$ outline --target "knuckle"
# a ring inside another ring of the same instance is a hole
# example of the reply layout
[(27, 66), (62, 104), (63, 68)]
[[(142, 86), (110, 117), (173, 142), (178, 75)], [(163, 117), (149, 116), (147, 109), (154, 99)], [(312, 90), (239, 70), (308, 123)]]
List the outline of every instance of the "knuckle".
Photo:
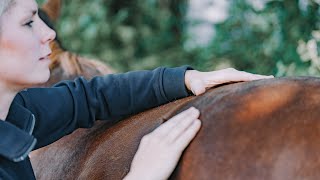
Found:
[(149, 134), (144, 136), (143, 136), (141, 140), (141, 142), (149, 142), (151, 138), (151, 135)]
[(153, 133), (146, 135), (142, 138), (142, 140), (141, 141), (145, 143), (156, 143), (160, 142), (161, 138), (160, 138), (155, 134), (151, 134)]
[(171, 140), (169, 138), (165, 138), (163, 139), (158, 143), (163, 147), (166, 148), (169, 148), (171, 143)]
[(172, 130), (170, 133), (172, 134), (176, 134), (174, 135), (179, 134), (180, 134), (181, 130), (181, 126), (179, 126), (173, 129)]

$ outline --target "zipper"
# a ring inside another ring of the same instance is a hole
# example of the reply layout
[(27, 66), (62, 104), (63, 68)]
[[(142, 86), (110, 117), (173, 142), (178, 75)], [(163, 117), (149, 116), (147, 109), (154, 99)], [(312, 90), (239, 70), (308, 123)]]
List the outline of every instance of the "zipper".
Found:
[(14, 162), (19, 162), (25, 160), (28, 156), (31, 151), (32, 151), (36, 144), (37, 140), (35, 139), (33, 139), (33, 141), (29, 147), (20, 157), (16, 158), (13, 159)]
[(31, 123), (29, 131), (29, 135), (32, 135), (34, 129), (35, 123), (35, 118), (34, 114), (31, 114), (31, 119), (32, 117), (31, 122)]
[[(20, 157), (16, 158), (13, 159), (14, 162), (19, 162), (25, 160), (28, 156), (31, 151), (32, 151), (36, 144), (37, 140), (34, 138), (30, 146), (29, 147)], [(35, 123), (35, 117), (32, 113), (31, 115), (31, 123), (29, 131), (28, 130), (29, 135), (32, 135), (34, 129)]]

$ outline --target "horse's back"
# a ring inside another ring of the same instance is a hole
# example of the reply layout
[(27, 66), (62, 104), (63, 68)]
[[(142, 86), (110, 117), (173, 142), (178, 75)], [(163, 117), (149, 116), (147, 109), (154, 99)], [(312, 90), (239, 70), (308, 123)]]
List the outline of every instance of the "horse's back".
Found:
[(197, 99), (189, 105), (195, 106), (201, 109), (202, 128), (194, 141), (186, 151), (175, 173), (172, 177), (185, 180), (192, 179), (273, 179), (277, 180), (294, 179), (320, 179), (320, 143), (317, 142), (320, 138), (320, 79), (316, 78), (285, 78), (281, 79), (264, 80), (231, 85), (214, 90)]
[[(62, 140), (58, 148), (45, 152), (45, 156), (32, 158), (37, 176), (47, 174), (46, 178), (39, 179), (78, 179), (122, 179), (129, 170), (131, 161), (138, 147), (141, 138), (158, 126), (165, 120), (191, 106), (195, 106), (201, 110), (202, 127), (197, 136), (184, 153), (171, 179), (280, 179), (320, 179), (320, 160), (320, 144), (316, 142), (320, 137), (319, 109), (320, 105), (320, 78), (283, 78), (278, 79), (264, 80), (227, 85), (214, 89), (199, 97), (191, 97), (156, 108), (132, 117), (111, 127), (105, 124), (100, 124), (84, 135), (72, 137), (68, 142)], [(52, 171), (56, 166), (60, 166), (60, 170)], [(50, 156), (56, 159), (45, 159)]]
[(191, 100), (193, 97), (182, 99), (147, 111), (126, 119), (114, 125), (104, 121), (98, 121), (92, 129), (80, 129), (69, 135), (50, 145), (38, 150), (31, 155), (31, 160), (37, 179), (49, 180), (62, 179), (66, 180), (81, 179), (105, 179), (120, 180), (129, 172), (130, 165), (142, 137), (159, 126), (167, 119), (166, 115), (169, 115), (181, 106)]

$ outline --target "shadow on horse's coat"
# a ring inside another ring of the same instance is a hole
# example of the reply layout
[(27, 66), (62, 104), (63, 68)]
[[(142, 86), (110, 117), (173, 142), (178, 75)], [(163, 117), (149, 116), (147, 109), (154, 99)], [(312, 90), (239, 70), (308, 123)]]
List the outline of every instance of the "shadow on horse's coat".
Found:
[(201, 112), (202, 127), (195, 139), (186, 150), (171, 178), (184, 180), (201, 179), (277, 179), (281, 180), (290, 179), (320, 179), (320, 143), (317, 142), (320, 137), (320, 92), (320, 78), (286, 78), (263, 80), (233, 84), (224, 86), (214, 89), (199, 97), (190, 97), (164, 105), (129, 118), (110, 127), (106, 122), (100, 122), (92, 129), (86, 130), (82, 129), (53, 144), (31, 157), (35, 172), (38, 179), (122, 179), (129, 170), (130, 164), (137, 149), (141, 138), (161, 124), (166, 119), (192, 106), (199, 108)]

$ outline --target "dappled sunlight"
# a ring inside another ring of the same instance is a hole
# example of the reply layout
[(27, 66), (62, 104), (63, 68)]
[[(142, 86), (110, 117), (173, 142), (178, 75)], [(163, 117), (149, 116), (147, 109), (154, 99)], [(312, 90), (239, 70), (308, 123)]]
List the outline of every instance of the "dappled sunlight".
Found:
[(298, 95), (299, 90), (299, 86), (296, 84), (286, 84), (281, 86), (271, 86), (267, 87), (263, 86), (260, 88), (256, 88), (255, 91), (248, 95), (243, 98), (241, 98), (237, 101), (241, 101), (243, 104), (236, 112), (233, 116), (237, 116), (239, 121), (248, 122), (258, 120), (267, 117), (285, 107), (292, 102), (294, 98)]

